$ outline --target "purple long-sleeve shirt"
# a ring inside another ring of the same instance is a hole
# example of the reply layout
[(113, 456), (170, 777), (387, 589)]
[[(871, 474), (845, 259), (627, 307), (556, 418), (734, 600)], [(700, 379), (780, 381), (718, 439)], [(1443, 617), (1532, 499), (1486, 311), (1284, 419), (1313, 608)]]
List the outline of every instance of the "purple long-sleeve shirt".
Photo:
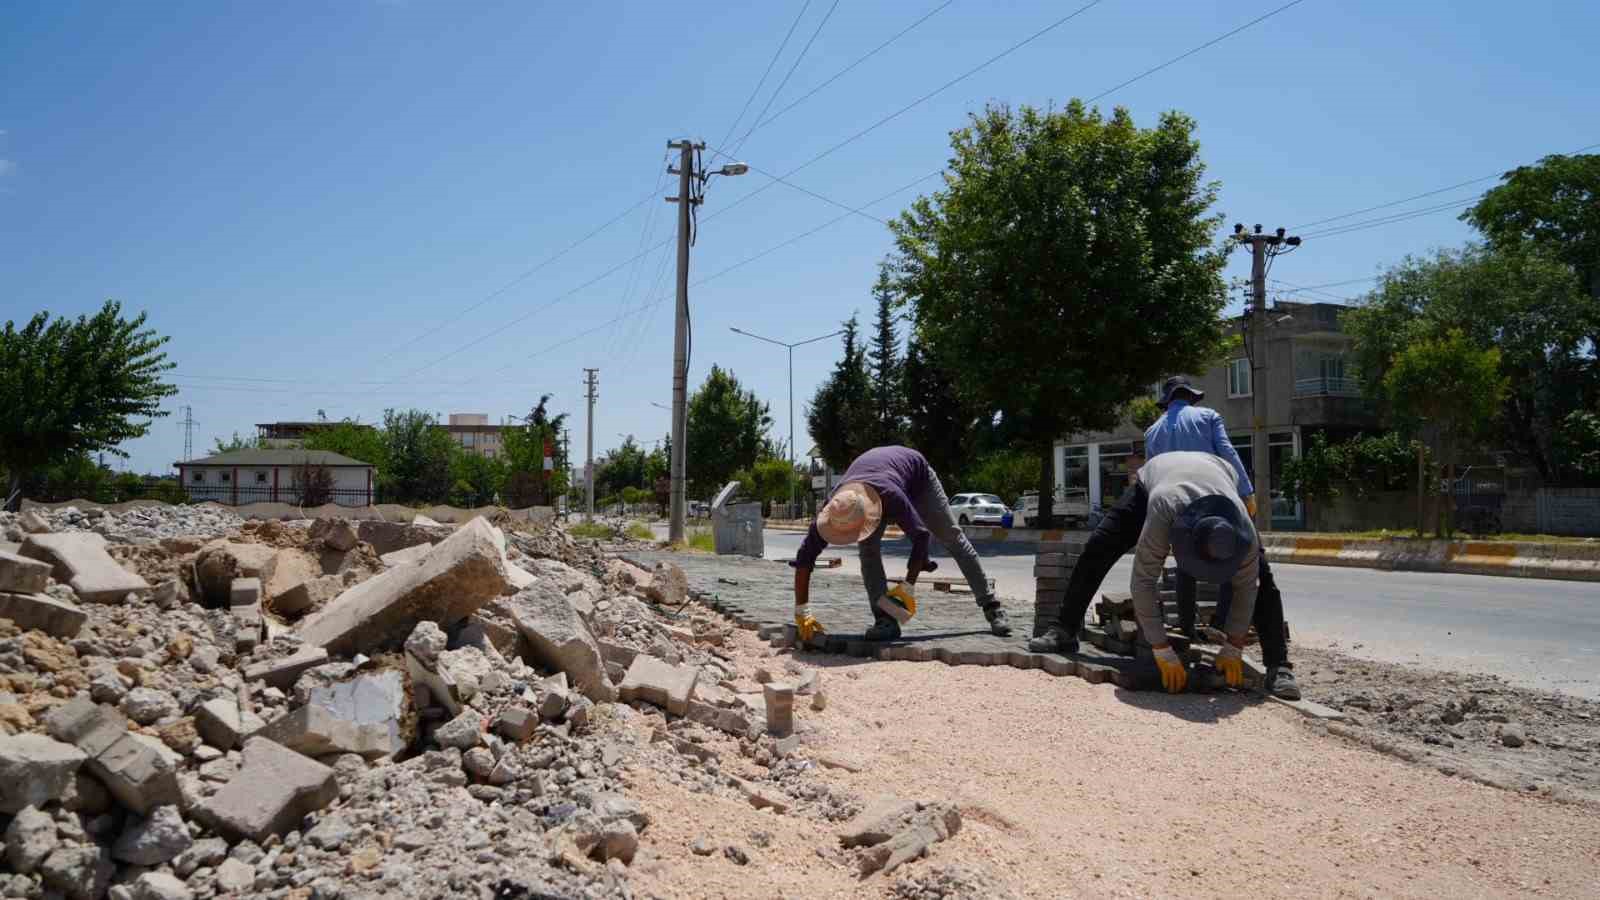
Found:
[[(931, 534), (917, 510), (914, 500), (927, 490), (931, 469), (924, 455), (904, 446), (886, 446), (868, 450), (853, 461), (839, 483), (858, 482), (869, 485), (876, 490), (883, 504), (883, 518), (871, 538), (880, 538), (890, 521), (897, 524), (912, 542), (910, 563), (923, 570), (928, 562)], [(827, 546), (813, 521), (792, 565), (797, 568), (813, 568), (816, 560)]]

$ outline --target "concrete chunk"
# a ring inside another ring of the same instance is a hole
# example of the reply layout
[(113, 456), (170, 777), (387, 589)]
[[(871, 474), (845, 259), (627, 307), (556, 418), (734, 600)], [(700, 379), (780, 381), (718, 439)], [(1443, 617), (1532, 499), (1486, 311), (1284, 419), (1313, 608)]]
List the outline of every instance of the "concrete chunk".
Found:
[(262, 727), (262, 723), (254, 716), (241, 711), (236, 697), (229, 695), (206, 701), (194, 713), (196, 728), (207, 745), (226, 751), (238, 747), (247, 738)]
[(385, 565), (391, 568), (401, 566), (419, 564), (434, 547), (429, 543), (423, 543), (384, 554), (379, 558)]
[(684, 716), (688, 714), (689, 703), (693, 696), (699, 669), (686, 666), (674, 666), (650, 656), (641, 654), (636, 656), (620, 687), (621, 699), (625, 702), (641, 700), (663, 708), (673, 715)]
[(597, 703), (616, 700), (616, 690), (607, 678), (600, 650), (590, 630), (566, 596), (546, 580), (541, 581), (504, 602), (510, 607), (513, 620), (526, 643), (533, 662), (566, 673), (576, 689)]
[(259, 732), (259, 736), (306, 755), (315, 757), (336, 753), (357, 753), (369, 759), (389, 758), (403, 751), (409, 742), (402, 729), (407, 703), (404, 677), (396, 670), (360, 674), (351, 680), (312, 689), (308, 704), (279, 717)]
[(645, 590), (647, 597), (657, 603), (675, 608), (684, 604), (688, 594), (688, 585), (686, 575), (680, 567), (671, 562), (661, 561), (655, 565), (650, 581)]
[(88, 618), (86, 612), (73, 604), (41, 593), (0, 593), (0, 617), (12, 620), (16, 625), (25, 630), (36, 629), (57, 638), (75, 638)]
[(7, 592), (27, 594), (40, 593), (47, 588), (52, 569), (49, 563), (0, 550), (0, 592)]
[(77, 747), (39, 734), (24, 733), (0, 738), (0, 813), (15, 814), (27, 806), (40, 806), (59, 799), (70, 790), (79, 767), (87, 760), (87, 755)]
[(182, 795), (176, 766), (160, 742), (142, 740), (140, 735), (124, 733), (104, 751), (88, 760), (87, 767), (121, 804), (141, 814), (147, 814), (157, 806), (181, 804)]
[(91, 532), (30, 535), (21, 548), (21, 555), (50, 564), (56, 580), (70, 585), (80, 598), (89, 602), (122, 603), (129, 592), (148, 590), (150, 586), (140, 577), (123, 568), (105, 551), (106, 541), (101, 535)]
[(300, 675), (327, 662), (330, 657), (328, 651), (320, 647), (307, 647), (288, 657), (253, 664), (245, 668), (243, 673), (246, 681), (262, 681), (273, 687), (286, 691), (290, 690)]
[(5, 850), (4, 858), (14, 872), (26, 875), (32, 872), (55, 850), (59, 843), (56, 825), (51, 816), (32, 806), (27, 806), (18, 811), (3, 835)]
[(296, 828), (305, 816), (325, 807), (338, 797), (338, 785), (334, 770), (263, 737), (251, 737), (244, 746), (242, 769), (221, 790), (196, 808), (196, 818), (231, 840), (251, 840), (261, 844), (270, 835), (285, 833)]
[(751, 728), (750, 719), (742, 712), (736, 709), (729, 709), (691, 700), (688, 706), (687, 719), (737, 737), (744, 737)]
[(785, 737), (793, 733), (793, 711), (795, 691), (794, 686), (784, 683), (770, 683), (763, 686), (763, 690), (768, 731), (779, 737)]
[(344, 552), (354, 549), (359, 540), (357, 528), (347, 519), (320, 519), (313, 522), (308, 535), (314, 540), (320, 539), (328, 548), (340, 552)]
[(108, 849), (91, 845), (62, 845), (51, 853), (40, 866), (39, 872), (45, 885), (69, 900), (99, 900), (106, 895), (116, 868)]
[(301, 623), (298, 630), (305, 642), (343, 655), (367, 652), (405, 636), (418, 621), (433, 621), (447, 628), (465, 618), (489, 600), (501, 595), (506, 583), (503, 545), (487, 521), (479, 518), (462, 527), (434, 548), (420, 564), (391, 569), (355, 586)]
[(282, 615), (297, 615), (323, 607), (334, 600), (346, 588), (343, 579), (340, 575), (325, 575), (301, 582), (271, 598), (270, 603), (272, 610)]
[(52, 528), (48, 520), (37, 511), (32, 509), (21, 512), (18, 521), (23, 530), (28, 534), (43, 534), (52, 532)]
[(129, 822), (113, 848), (113, 857), (122, 862), (152, 867), (161, 865), (174, 859), (192, 845), (192, 838), (176, 806), (161, 806), (152, 811), (147, 817)]
[(43, 718), (46, 731), (55, 739), (75, 746), (91, 758), (106, 750), (128, 730), (127, 718), (113, 706), (95, 704), (88, 695), (80, 694), (71, 701), (52, 710)]

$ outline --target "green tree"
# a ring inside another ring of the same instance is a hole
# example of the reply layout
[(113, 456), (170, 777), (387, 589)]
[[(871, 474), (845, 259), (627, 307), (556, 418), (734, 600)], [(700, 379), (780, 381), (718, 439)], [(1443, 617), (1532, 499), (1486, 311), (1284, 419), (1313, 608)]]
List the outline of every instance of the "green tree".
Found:
[(68, 320), (40, 312), (19, 329), (11, 320), (0, 333), (0, 466), (8, 475), (7, 506), (13, 509), (20, 501), (20, 487), (30, 471), (86, 453), (105, 452), (124, 459), (127, 455), (118, 445), (147, 434), (152, 419), (166, 415), (160, 402), (178, 391), (162, 377), (174, 367), (160, 349), (169, 339), (146, 327), (145, 313), (130, 320), (122, 317), (120, 303), (108, 300), (97, 314)]
[(1600, 481), (1600, 412), (1578, 410), (1569, 414), (1564, 421), (1558, 446), (1567, 464), (1590, 482)]
[(297, 504), (309, 507), (319, 506), (332, 502), (336, 481), (331, 469), (327, 466), (314, 464), (307, 459), (301, 462), (294, 471), (291, 481), (291, 490)]
[(1031, 453), (1013, 450), (1000, 450), (987, 454), (979, 459), (962, 481), (961, 486), (963, 492), (981, 492), (997, 494), (1008, 506), (1014, 506), (1025, 491), (1036, 489), (1037, 481), (1037, 462)]
[(243, 437), (237, 432), (233, 432), (231, 439), (225, 441), (221, 438), (214, 438), (214, 454), (218, 454), (249, 449), (259, 449), (266, 446), (265, 440), (259, 436), (253, 437)]
[[(918, 200), (891, 225), (896, 237), (899, 290), (912, 304), (920, 348), (953, 378), (957, 391), (979, 409), (995, 411), (1008, 434), (1036, 458), (1042, 517), (1051, 515), (1054, 442), (1065, 434), (1115, 427), (1126, 403), (1170, 372), (1199, 369), (1218, 353), (1223, 340), (1224, 252), (1214, 239), (1221, 219), (1208, 213), (1217, 193), (1215, 183), (1206, 183), (1192, 119), (1175, 112), (1163, 114), (1153, 129), (1139, 129), (1125, 109), (1117, 108), (1108, 119), (1075, 99), (1060, 111), (992, 105), (952, 135), (953, 154), (944, 190)], [(1001, 352), (1021, 365), (983, 364)]]
[(1423, 258), (1409, 257), (1385, 273), (1377, 289), (1344, 315), (1344, 328), (1355, 337), (1355, 364), (1370, 393), (1383, 400), (1384, 378), (1403, 350), (1422, 340), (1440, 340), (1457, 331), (1478, 349), (1499, 349), (1502, 372), (1511, 382), (1490, 431), (1498, 446), (1513, 448), (1533, 464), (1547, 484), (1561, 482), (1572, 474), (1559, 458), (1556, 446), (1562, 424), (1571, 411), (1582, 408), (1594, 397), (1600, 382), (1588, 341), (1591, 334), (1600, 333), (1600, 302), (1584, 294), (1571, 267), (1530, 247), (1500, 248), (1475, 244)]
[(453, 505), (465, 508), (494, 504), (506, 485), (508, 469), (504, 459), (491, 458), (457, 447), (452, 452), (450, 463), (451, 490), (450, 501)]
[[(507, 483), (508, 501), (515, 508), (554, 505), (556, 499), (567, 492), (571, 481), (571, 469), (560, 436), (568, 417), (566, 413), (551, 416), (548, 409), (550, 394), (544, 394), (522, 420), (522, 426), (503, 430), (504, 450), (508, 473)], [(543, 468), (546, 448), (552, 451), (553, 469), (547, 474)]]
[(382, 435), (385, 448), (386, 470), (381, 471), (380, 487), (391, 502), (408, 503), (447, 503), (452, 488), (451, 467), (452, 454), (459, 448), (432, 414), (414, 409), (398, 412), (391, 409), (385, 411)]
[(853, 316), (844, 323), (843, 352), (832, 373), (818, 388), (805, 412), (808, 430), (826, 462), (836, 470), (843, 471), (854, 458), (877, 444), (877, 414), (866, 352), (860, 341), (858, 320)]
[[(1435, 457), (1446, 466), (1446, 482), (1454, 478), (1454, 467), (1460, 450), (1483, 433), (1498, 412), (1507, 388), (1507, 379), (1501, 374), (1499, 349), (1480, 349), (1457, 330), (1440, 339), (1427, 339), (1413, 344), (1397, 354), (1383, 381), (1383, 390), (1399, 420), (1429, 438)], [(1441, 521), (1440, 534), (1449, 533), (1450, 527)]]
[(903, 378), (896, 324), (898, 317), (894, 287), (889, 268), (886, 262), (882, 265), (872, 293), (877, 307), (875, 327), (869, 356), (875, 416), (872, 444), (876, 446), (899, 444), (905, 441)]
[(621, 445), (605, 453), (596, 463), (596, 493), (608, 496), (620, 495), (625, 488), (644, 489), (648, 484), (646, 472), (648, 459), (646, 454), (630, 434)]
[(1283, 489), (1286, 495), (1296, 500), (1330, 498), (1349, 493), (1361, 499), (1375, 492), (1404, 490), (1412, 485), (1417, 465), (1418, 443), (1397, 432), (1354, 437), (1340, 443), (1330, 443), (1324, 432), (1311, 433), (1307, 446), (1300, 457), (1286, 460), (1283, 473)]
[[(1552, 155), (1541, 159), (1537, 165), (1520, 167), (1504, 175), (1502, 184), (1487, 191), (1481, 201), (1461, 215), (1500, 249), (1518, 249), (1529, 245), (1569, 265), (1591, 297), (1600, 298), (1600, 154), (1575, 155)], [(1590, 335), (1596, 347), (1600, 347), (1600, 329)]]
[(914, 338), (908, 341), (902, 367), (902, 381), (907, 425), (906, 436), (909, 444), (923, 454), (945, 482), (947, 491), (954, 486), (953, 479), (969, 467), (976, 442), (977, 426), (982, 418), (981, 410), (957, 392), (953, 377), (923, 351), (920, 343)]
[(752, 465), (760, 456), (771, 422), (769, 406), (759, 401), (752, 392), (743, 388), (734, 373), (713, 365), (703, 384), (689, 399), (686, 420), (686, 475), (695, 494), (704, 494), (719, 488), (730, 479), (735, 471)]
[(304, 449), (331, 451), (375, 466), (380, 484), (388, 468), (387, 447), (384, 435), (375, 426), (363, 424), (355, 420), (348, 419), (310, 431), (303, 443)]
[(740, 481), (743, 493), (767, 504), (788, 503), (792, 486), (797, 497), (804, 491), (803, 483), (804, 477), (800, 470), (790, 466), (787, 460), (769, 456), (757, 462), (754, 466), (734, 472), (733, 478)]

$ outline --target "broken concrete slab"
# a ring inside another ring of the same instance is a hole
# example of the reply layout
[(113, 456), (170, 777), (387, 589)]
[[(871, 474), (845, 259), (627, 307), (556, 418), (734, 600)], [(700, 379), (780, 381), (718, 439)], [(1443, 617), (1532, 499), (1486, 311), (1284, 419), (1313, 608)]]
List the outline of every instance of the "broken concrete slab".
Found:
[(51, 564), (54, 580), (70, 585), (81, 599), (89, 602), (122, 603), (129, 593), (149, 590), (150, 586), (144, 579), (122, 567), (107, 551), (105, 538), (95, 532), (74, 532), (70, 533), (30, 535), (22, 546), (20, 555)]
[(287, 657), (251, 664), (244, 669), (243, 676), (246, 681), (262, 681), (271, 686), (286, 691), (290, 690), (300, 675), (329, 661), (330, 655), (326, 649), (319, 647), (307, 647)]
[(272, 597), (269, 602), (270, 609), (281, 615), (298, 615), (324, 607), (345, 590), (345, 583), (341, 575), (324, 575), (303, 581)]
[(539, 725), (539, 716), (532, 710), (525, 707), (510, 707), (500, 712), (495, 720), (494, 727), (495, 732), (508, 740), (521, 743), (530, 740)]
[(18, 523), (26, 534), (47, 534), (53, 530), (48, 520), (38, 512), (30, 509), (22, 512), (18, 518)]
[(327, 547), (338, 552), (344, 552), (354, 549), (360, 539), (356, 526), (346, 519), (317, 519), (311, 526), (308, 533), (311, 540), (319, 540)]
[(244, 740), (264, 727), (264, 723), (252, 713), (241, 709), (236, 698), (230, 694), (207, 701), (195, 710), (194, 717), (197, 730), (206, 744), (225, 751), (234, 749), (242, 744)]
[(441, 747), (458, 749), (464, 751), (479, 746), (483, 740), (483, 719), (481, 714), (472, 710), (467, 710), (439, 727), (434, 734), (434, 739)]
[(545, 581), (541, 581), (505, 601), (526, 644), (532, 662), (567, 674), (577, 690), (596, 702), (609, 702), (616, 699), (616, 690), (607, 678), (600, 650), (587, 625), (565, 595)]
[(195, 809), (195, 817), (214, 830), (235, 841), (248, 839), (260, 843), (270, 836), (294, 830), (305, 816), (327, 806), (338, 798), (338, 783), (333, 769), (258, 735), (244, 744), (242, 768), (225, 786)]
[(432, 543), (423, 543), (384, 554), (379, 558), (385, 565), (391, 568), (401, 566), (419, 564), (433, 548)]
[(324, 647), (333, 653), (350, 654), (373, 651), (386, 643), (402, 639), (420, 621), (432, 621), (449, 628), (501, 594), (506, 583), (503, 545), (485, 519), (475, 519), (443, 541), (420, 564), (390, 569), (350, 589), (299, 625), (298, 632), (307, 644)]
[(514, 594), (534, 584), (537, 580), (536, 576), (515, 564), (508, 562), (506, 567), (508, 584), (507, 593)]
[(691, 721), (714, 728), (725, 733), (739, 737), (746, 737), (752, 729), (751, 719), (744, 713), (736, 709), (721, 708), (691, 699), (686, 717)]
[(6, 592), (27, 594), (42, 593), (47, 589), (53, 566), (47, 562), (22, 556), (19, 554), (0, 550), (0, 592)]
[(124, 733), (107, 748), (87, 761), (87, 767), (119, 802), (134, 811), (144, 815), (157, 806), (181, 804), (182, 794), (173, 753), (158, 740), (141, 735)]
[(264, 621), (261, 609), (262, 583), (258, 577), (242, 577), (233, 579), (230, 586), (229, 609), (235, 623), (235, 651), (241, 655), (250, 653), (265, 637)]
[(108, 849), (92, 845), (64, 845), (56, 849), (41, 863), (38, 871), (46, 887), (69, 900), (98, 900), (105, 897), (116, 867)]
[(39, 734), (26, 733), (0, 738), (0, 813), (15, 814), (29, 806), (38, 807), (61, 798), (72, 788), (77, 770), (88, 759), (87, 754), (75, 746)]
[(620, 688), (620, 695), (623, 702), (643, 701), (656, 705), (677, 716), (687, 716), (689, 703), (693, 697), (699, 669), (687, 666), (674, 666), (652, 657), (640, 653), (629, 667)]
[(443, 530), (437, 528), (415, 527), (406, 522), (388, 522), (374, 519), (360, 521), (357, 525), (358, 536), (361, 541), (371, 545), (380, 556), (405, 548), (425, 544), (431, 545), (444, 537)]
[(412, 526), (431, 527), (439, 528), (442, 524), (425, 515), (418, 513), (413, 518), (411, 522)]
[(12, 593), (0, 592), (0, 618), (10, 619), (23, 630), (37, 629), (53, 637), (69, 639), (77, 636), (87, 619), (87, 613), (75, 605), (43, 593)]
[(875, 802), (849, 823), (840, 833), (840, 844), (846, 848), (866, 848), (859, 858), (861, 876), (865, 877), (881, 871), (886, 875), (905, 862), (924, 856), (933, 844), (945, 840), (959, 832), (962, 822), (960, 812), (953, 804), (911, 802), (888, 799)]
[(316, 757), (337, 753), (357, 753), (369, 759), (391, 758), (406, 749), (410, 741), (405, 722), (409, 704), (404, 676), (398, 671), (388, 669), (358, 674), (349, 680), (311, 689), (308, 704), (281, 716), (259, 731), (258, 735), (308, 756)]
[(788, 796), (775, 788), (760, 785), (730, 776), (736, 787), (755, 809), (771, 809), (780, 814), (787, 812), (792, 803)]
[(229, 604), (233, 579), (243, 577), (258, 577), (265, 586), (273, 580), (278, 560), (278, 549), (270, 545), (238, 542), (221, 539), (206, 544), (199, 552), (195, 562), (195, 571), (203, 599), (215, 607)]

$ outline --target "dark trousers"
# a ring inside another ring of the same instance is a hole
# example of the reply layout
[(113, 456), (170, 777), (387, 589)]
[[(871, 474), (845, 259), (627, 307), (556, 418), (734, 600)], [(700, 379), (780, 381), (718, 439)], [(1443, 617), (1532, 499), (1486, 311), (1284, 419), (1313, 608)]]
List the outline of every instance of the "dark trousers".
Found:
[[(1263, 662), (1266, 667), (1292, 667), (1288, 659), (1286, 633), (1281, 593), (1277, 587), (1264, 550), (1260, 554), (1259, 589), (1252, 619), (1260, 640)], [(1196, 580), (1180, 570), (1178, 574), (1177, 597), (1180, 613), (1180, 629), (1190, 634), (1194, 626), (1196, 594)], [(1212, 620), (1215, 627), (1220, 628), (1226, 622), (1232, 598), (1232, 584), (1225, 583), (1219, 586), (1218, 604)]]
[[(1115, 506), (1106, 512), (1092, 533), (1071, 574), (1057, 623), (1065, 633), (1075, 638), (1081, 631), (1086, 613), (1106, 575), (1121, 557), (1135, 548), (1144, 525), (1148, 506), (1148, 495), (1143, 483), (1134, 483)], [(1288, 666), (1282, 600), (1262, 551), (1260, 589), (1253, 619), (1262, 643), (1263, 662), (1268, 666)], [(1189, 580), (1189, 603), (1182, 603), (1184, 576), (1180, 573), (1180, 616), (1186, 616), (1188, 626), (1193, 626), (1194, 595), (1193, 580)], [(1231, 586), (1223, 585), (1217, 613), (1225, 621), (1227, 603), (1231, 601)]]

